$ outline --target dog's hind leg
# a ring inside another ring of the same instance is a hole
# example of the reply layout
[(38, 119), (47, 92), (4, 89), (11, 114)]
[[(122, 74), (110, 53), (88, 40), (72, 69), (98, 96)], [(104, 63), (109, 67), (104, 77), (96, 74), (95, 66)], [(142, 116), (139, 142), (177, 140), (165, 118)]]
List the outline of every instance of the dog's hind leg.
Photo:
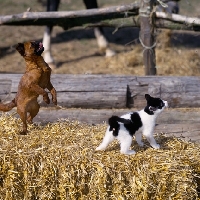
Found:
[(27, 121), (30, 123), (34, 123), (32, 121), (34, 117), (38, 114), (40, 106), (37, 101), (33, 103), (29, 106), (29, 111), (28, 109), (29, 114), (27, 118)]
[(22, 135), (26, 135), (27, 133), (27, 121), (26, 123), (27, 117), (27, 113), (24, 107), (20, 108), (22, 107), (18, 107), (17, 109), (17, 113), (18, 113), (23, 123), (23, 130), (19, 133)]
[(108, 127), (105, 135), (102, 142), (96, 149), (97, 150), (105, 150), (106, 148), (115, 138), (113, 135), (113, 131), (109, 131), (109, 127)]

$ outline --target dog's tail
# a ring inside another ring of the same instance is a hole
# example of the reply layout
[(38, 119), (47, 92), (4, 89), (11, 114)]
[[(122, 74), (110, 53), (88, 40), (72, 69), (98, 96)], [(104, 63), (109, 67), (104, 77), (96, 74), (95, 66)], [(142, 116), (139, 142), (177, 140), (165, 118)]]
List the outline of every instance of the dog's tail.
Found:
[(0, 103), (0, 111), (7, 112), (11, 110), (12, 108), (16, 107), (16, 103), (14, 98), (11, 102), (4, 104)]
[(118, 122), (120, 122), (124, 124), (130, 124), (131, 122), (130, 120), (118, 117), (119, 116), (113, 116), (109, 118), (108, 122), (109, 126), (110, 126), (109, 131), (113, 131), (113, 135), (116, 136), (118, 135), (119, 126), (120, 126)]

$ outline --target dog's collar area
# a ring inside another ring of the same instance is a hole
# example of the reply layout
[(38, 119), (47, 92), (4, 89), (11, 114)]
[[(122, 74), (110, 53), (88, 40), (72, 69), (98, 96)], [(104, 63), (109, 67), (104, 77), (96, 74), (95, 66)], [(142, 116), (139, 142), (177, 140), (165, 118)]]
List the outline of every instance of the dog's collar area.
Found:
[(30, 54), (26, 54), (26, 53), (22, 56), (25, 57), (31, 58), (33, 56)]
[(33, 55), (31, 54), (26, 54), (25, 52), (24, 57), (31, 57), (32, 59)]
[(26, 73), (36, 69), (39, 70), (43, 71), (42, 70), (40, 67), (35, 67), (30, 69), (29, 69), (24, 72)]

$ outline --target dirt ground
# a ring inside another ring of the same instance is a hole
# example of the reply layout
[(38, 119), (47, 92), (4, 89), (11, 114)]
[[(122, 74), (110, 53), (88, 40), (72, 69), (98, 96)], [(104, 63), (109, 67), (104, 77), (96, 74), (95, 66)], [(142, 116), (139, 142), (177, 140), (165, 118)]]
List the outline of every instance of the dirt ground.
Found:
[[(93, 31), (92, 29), (75, 28), (64, 32), (61, 27), (55, 27), (52, 36), (52, 52), (58, 68), (53, 73), (86, 74), (112, 74), (135, 75), (144, 75), (144, 68), (142, 58), (142, 48), (139, 41), (139, 30), (136, 28), (125, 28), (117, 31), (112, 28), (108, 28), (104, 29), (107, 38), (110, 43), (110, 47), (117, 52), (115, 56), (110, 58), (106, 58), (102, 55), (97, 46)], [(173, 31), (170, 37), (170, 42), (171, 46), (167, 47), (164, 44), (167, 38), (166, 34), (160, 35), (156, 50), (157, 72), (158, 75), (178, 75), (185, 76), (193, 75), (198, 76), (200, 73), (200, 33), (194, 32)], [(22, 57), (16, 52), (15, 47), (17, 43), (29, 40), (35, 40), (42, 41), (43, 32), (45, 27), (33, 26), (21, 26), (17, 27), (5, 26), (0, 26), (0, 73), (24, 73), (25, 66)], [(45, 11), (45, 7), (41, 7), (41, 1), (31, 1), (29, 0), (25, 2), (22, 0), (17, 1), (11, 0), (2, 0), (2, 5), (0, 9), (0, 14), (4, 15), (23, 12), (29, 7), (31, 7), (32, 11)], [(200, 3), (194, 0), (189, 3), (186, 1), (182, 1), (182, 12), (191, 15), (190, 9), (193, 9), (193, 16), (197, 15), (194, 13), (199, 13), (198, 6), (195, 5)], [(61, 6), (60, 10), (64, 10), (68, 7), (72, 10), (81, 9), (85, 9), (81, 1), (74, 3), (69, 0), (63, 0)], [(121, 1), (109, 1), (109, 3), (103, 0), (99, 1), (100, 7), (104, 7), (112, 5), (119, 5)], [(132, 0), (127, 0), (122, 3), (132, 3)], [(160, 32), (157, 30), (156, 35)]]

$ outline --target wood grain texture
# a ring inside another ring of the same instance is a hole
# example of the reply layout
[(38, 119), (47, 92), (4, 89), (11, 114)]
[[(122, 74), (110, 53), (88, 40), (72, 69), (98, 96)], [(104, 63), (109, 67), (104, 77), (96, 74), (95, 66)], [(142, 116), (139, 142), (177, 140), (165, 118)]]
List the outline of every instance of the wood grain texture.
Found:
[(6, 99), (10, 97), (11, 92), (11, 88), (12, 82), (10, 79), (0, 79), (0, 102), (2, 102), (6, 100)]
[[(70, 108), (76, 107), (87, 108), (126, 108), (126, 104), (127, 86), (129, 86), (130, 94), (133, 102), (132, 107), (141, 108), (147, 103), (144, 96), (147, 93), (155, 97), (159, 97), (168, 101), (170, 107), (200, 107), (200, 77), (183, 77), (149, 76), (142, 77), (107, 75), (79, 75), (57, 74), (53, 74), (51, 80), (58, 93), (58, 105)], [(0, 79), (10, 81), (12, 81), (10, 96), (6, 95), (2, 98), (5, 102), (12, 100), (16, 94), (19, 81), (22, 75), (20, 74), (0, 74)], [(0, 88), (4, 88), (4, 85), (0, 84)]]
[(140, 24), (140, 32), (139, 36), (140, 42), (143, 47), (143, 61), (145, 68), (145, 75), (156, 75), (156, 62), (155, 47), (155, 43), (154, 28), (151, 23), (151, 16), (150, 16), (153, 10), (153, 5), (154, 1), (141, 1), (139, 12)]

